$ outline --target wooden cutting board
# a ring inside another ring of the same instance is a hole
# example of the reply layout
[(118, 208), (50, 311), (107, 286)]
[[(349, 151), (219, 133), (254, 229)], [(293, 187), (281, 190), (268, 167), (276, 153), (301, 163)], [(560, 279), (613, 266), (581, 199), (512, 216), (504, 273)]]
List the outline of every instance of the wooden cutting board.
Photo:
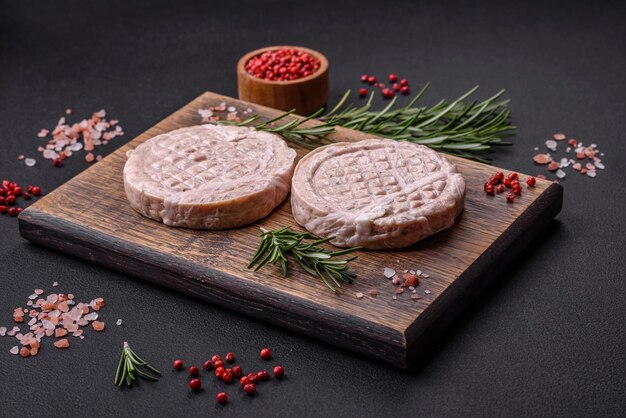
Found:
[[(126, 152), (153, 136), (178, 128), (202, 123), (197, 110), (225, 102), (236, 107), (241, 112), (248, 108), (265, 117), (275, 116), (278, 111), (250, 104), (212, 93), (206, 93), (26, 209), (19, 217), (20, 232), (24, 238), (200, 298), (208, 301), (384, 361), (403, 368), (409, 366), (429, 343), (560, 211), (562, 203), (562, 186), (539, 179), (535, 188), (528, 189), (512, 204), (507, 203), (503, 195), (487, 196), (483, 191), (483, 183), (496, 171), (496, 167), (452, 157), (468, 183), (464, 212), (453, 227), (406, 249), (391, 251), (361, 251), (352, 268), (359, 276), (354, 284), (344, 286), (341, 294), (334, 294), (318, 279), (307, 275), (292, 265), (290, 277), (284, 278), (277, 267), (268, 266), (256, 273), (245, 267), (259, 243), (259, 228), (297, 227), (291, 215), (288, 199), (266, 219), (242, 228), (224, 231), (202, 231), (172, 228), (143, 217), (131, 209), (125, 197), (122, 176)], [(400, 274), (405, 270), (420, 270), (430, 275), (416, 288), (419, 299), (412, 301), (410, 289), (396, 296), (396, 287), (382, 275), (385, 267), (393, 268)], [(358, 141), (367, 135), (339, 127), (333, 138), (338, 141)], [(369, 297), (369, 291), (375, 287), (380, 293), (377, 297)], [(300, 158), (307, 153), (306, 149), (296, 148)], [(357, 291), (366, 295), (361, 300), (355, 297)]]

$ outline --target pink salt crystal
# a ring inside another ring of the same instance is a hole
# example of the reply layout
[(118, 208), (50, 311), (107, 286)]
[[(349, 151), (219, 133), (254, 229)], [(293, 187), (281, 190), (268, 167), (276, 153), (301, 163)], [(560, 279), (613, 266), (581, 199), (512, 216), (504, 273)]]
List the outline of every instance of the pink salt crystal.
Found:
[(57, 341), (54, 343), (54, 346), (60, 349), (64, 349), (69, 347), (69, 341), (66, 339), (62, 339)]
[(98, 161), (98, 162), (102, 160), (103, 159), (102, 155), (97, 155), (96, 157), (96, 161)]
[(91, 321), (98, 319), (98, 314), (95, 312), (91, 312), (93, 313), (88, 314), (83, 317), (84, 320)]
[(83, 334), (83, 330), (81, 329), (80, 329), (76, 331), (72, 334), (72, 336), (77, 337)]
[(104, 118), (106, 115), (106, 111), (103, 109), (99, 111), (94, 113), (93, 115), (99, 118)]
[(68, 334), (67, 330), (66, 330), (62, 328), (57, 328), (55, 331), (55, 337), (59, 338), (60, 337), (66, 336)]
[(47, 302), (52, 304), (56, 303), (58, 299), (58, 295), (53, 293), (53, 294), (48, 295), (48, 297), (46, 299)]
[[(358, 291), (355, 295), (356, 298), (358, 299), (362, 299), (364, 297), (363, 293), (359, 292)], [(94, 323), (95, 325), (95, 322)]]
[(28, 323), (29, 327), (30, 326), (34, 325), (37, 321), (37, 318), (32, 318)]
[(0, 337), (4, 337), (6, 335), (7, 329), (7, 328), (3, 326), (4, 327), (0, 327)]
[(54, 329), (45, 329), (45, 335), (49, 337), (53, 335), (54, 333)]
[(561, 141), (565, 139), (567, 137), (563, 134), (561, 133), (557, 133), (553, 135), (553, 138), (558, 141)]
[(44, 293), (45, 292), (41, 289), (35, 289), (34, 292), (36, 295), (40, 295)]
[[(89, 153), (85, 155), (85, 160), (88, 164), (89, 163), (93, 162), (95, 157), (94, 157), (93, 153), (89, 152)], [(86, 150), (88, 149), (86, 148), (85, 148)]]
[(54, 282), (53, 282), (52, 286), (55, 287), (57, 287), (58, 286), (58, 282), (56, 281)]
[(105, 322), (95, 321), (93, 323), (92, 321), (92, 326), (95, 331), (100, 332), (104, 330), (105, 328)]
[(11, 354), (17, 355), (19, 351), (19, 347), (17, 346), (15, 346), (11, 348), (10, 351)]
[(54, 329), (55, 327), (55, 326), (51, 321), (44, 319), (41, 320), (42, 324), (45, 329)]
[(26, 157), (22, 154), (17, 156), (18, 160), (24, 160), (25, 158)]
[(68, 115), (72, 114), (72, 110), (71, 108), (67, 108), (65, 111), (66, 115)]

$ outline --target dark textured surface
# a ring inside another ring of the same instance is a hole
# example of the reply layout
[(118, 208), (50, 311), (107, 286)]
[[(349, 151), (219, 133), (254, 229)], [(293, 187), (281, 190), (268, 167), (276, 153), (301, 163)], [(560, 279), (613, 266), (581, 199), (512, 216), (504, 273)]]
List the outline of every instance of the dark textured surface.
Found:
[[(500, 2), (466, 5), (443, 2), (378, 6), (371, 3), (294, 6), (291, 2), (236, 3), (115, 1), (95, 3), (76, 1), (30, 2), (5, 0), (0, 6), (0, 176), (26, 183), (39, 183), (48, 191), (86, 167), (80, 158), (73, 158), (60, 170), (42, 162), (28, 170), (15, 156), (34, 153), (39, 128), (52, 126), (68, 105), (79, 118), (103, 107), (122, 122), (127, 134), (116, 145), (132, 138), (205, 90), (236, 95), (234, 66), (239, 55), (266, 44), (302, 44), (325, 52), (331, 63), (331, 96), (336, 99), (346, 87), (356, 87), (360, 72), (397, 72), (414, 80), (433, 82), (427, 101), (456, 95), (479, 83), (485, 95), (506, 86), (518, 131), (515, 146), (497, 154), (495, 163), (523, 171), (535, 172), (530, 156), (550, 134), (559, 131), (603, 148), (607, 170), (594, 179), (571, 175), (564, 180), (565, 198), (562, 214), (444, 336), (419, 367), (407, 372), (395, 370), (270, 326), (25, 242), (19, 237), (16, 220), (0, 216), (0, 325), (9, 325), (12, 310), (37, 286), (49, 289), (54, 279), (82, 300), (102, 295), (109, 302), (101, 315), (110, 323), (106, 333), (88, 336), (65, 352), (51, 348), (48, 340), (38, 357), (25, 360), (7, 354), (14, 340), (0, 337), (0, 414), (101, 415), (129, 416), (140, 411), (154, 415), (382, 416), (387, 415), (624, 415), (626, 408), (624, 347), (626, 343), (624, 265), (624, 164), (626, 33), (623, 2), (504, 5)], [(168, 364), (175, 356), (198, 363), (210, 353), (236, 351), (245, 366), (262, 367), (255, 355), (264, 344), (270, 346), (287, 369), (288, 379), (261, 385), (257, 398), (244, 397), (235, 385), (227, 388), (232, 402), (225, 408), (215, 406), (216, 383), (205, 378), (206, 391), (199, 395), (188, 394), (185, 375), (172, 372)], [(123, 339), (165, 373), (161, 382), (118, 392), (112, 385), (115, 365)], [(117, 318), (125, 320), (122, 328), (112, 325)]]

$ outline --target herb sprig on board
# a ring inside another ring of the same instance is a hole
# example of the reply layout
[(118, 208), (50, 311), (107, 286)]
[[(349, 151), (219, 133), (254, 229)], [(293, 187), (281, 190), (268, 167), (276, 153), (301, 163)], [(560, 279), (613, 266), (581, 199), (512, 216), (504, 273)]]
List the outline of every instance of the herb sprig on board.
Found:
[[(349, 89), (334, 108), (324, 115), (324, 108), (303, 119), (295, 118), (285, 121), (294, 111), (286, 112), (268, 121), (256, 123), (260, 118), (257, 114), (239, 122), (229, 121), (222, 121), (218, 123), (242, 126), (253, 126), (259, 130), (276, 133), (286, 140), (310, 149), (333, 142), (329, 135), (335, 133), (334, 127), (339, 126), (386, 138), (410, 141), (450, 154), (487, 163), (492, 160), (487, 155), (495, 145), (511, 145), (503, 140), (510, 136), (515, 128), (510, 122), (509, 100), (502, 99), (503, 90), (483, 101), (467, 101), (478, 89), (478, 85), (451, 102), (443, 100), (432, 106), (419, 106), (418, 102), (430, 86), (428, 82), (406, 106), (397, 106), (395, 97), (380, 111), (372, 110), (373, 92), (363, 107), (346, 103), (351, 93)], [(320, 123), (314, 126), (302, 126), (305, 122), (313, 120)]]
[(320, 278), (333, 292), (337, 292), (343, 283), (352, 283), (357, 275), (349, 269), (349, 262), (355, 260), (358, 256), (352, 256), (345, 259), (338, 259), (337, 257), (349, 254), (362, 248), (358, 247), (335, 251), (329, 251), (319, 246), (332, 240), (332, 237), (322, 239), (307, 232), (303, 233), (294, 231), (286, 227), (280, 229), (268, 231), (262, 229), (261, 241), (256, 253), (248, 265), (248, 269), (254, 267), (256, 272), (266, 264), (280, 264), (283, 276), (288, 277), (288, 255), (297, 262), (303, 270), (312, 275)]
[[(127, 342), (124, 342), (123, 351), (118, 366), (115, 379), (115, 385), (120, 387), (124, 385), (132, 386), (133, 382), (138, 376), (150, 381), (159, 381), (160, 372), (141, 359), (130, 347)], [(145, 371), (141, 369), (143, 367)]]

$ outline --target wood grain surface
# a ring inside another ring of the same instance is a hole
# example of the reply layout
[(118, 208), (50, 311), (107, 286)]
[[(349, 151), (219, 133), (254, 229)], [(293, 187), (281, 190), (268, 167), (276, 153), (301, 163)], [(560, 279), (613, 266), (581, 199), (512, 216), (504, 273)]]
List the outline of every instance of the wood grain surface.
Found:
[[(202, 123), (196, 110), (226, 102), (242, 111), (249, 107), (264, 117), (273, 117), (278, 111), (211, 93), (205, 93), (118, 150), (26, 209), (19, 217), (21, 235), (27, 239), (195, 296), (211, 302), (381, 360), (399, 367), (408, 367), (438, 334), (562, 208), (562, 186), (539, 179), (535, 188), (526, 189), (514, 204), (507, 203), (503, 195), (487, 196), (483, 191), (483, 183), (496, 171), (494, 167), (450, 156), (467, 181), (466, 208), (453, 227), (406, 249), (390, 251), (360, 251), (358, 260), (352, 263), (358, 278), (354, 284), (344, 286), (340, 294), (334, 294), (318, 279), (307, 275), (292, 265), (290, 277), (284, 278), (277, 267), (268, 266), (256, 273), (245, 267), (259, 243), (259, 227), (271, 229), (286, 226), (297, 228), (287, 200), (267, 218), (246, 227), (223, 231), (203, 231), (172, 228), (143, 217), (131, 209), (124, 193), (122, 175), (126, 152), (153, 136), (178, 128)], [(418, 300), (412, 300), (408, 289), (394, 300), (396, 287), (382, 275), (384, 267), (390, 267), (401, 273), (406, 269), (421, 270), (429, 275), (417, 288)], [(357, 141), (369, 136), (339, 127), (333, 138), (338, 141)], [(371, 298), (368, 292), (375, 287), (381, 294)], [(296, 147), (300, 158), (308, 151)], [(355, 298), (357, 291), (366, 294), (363, 299)]]

